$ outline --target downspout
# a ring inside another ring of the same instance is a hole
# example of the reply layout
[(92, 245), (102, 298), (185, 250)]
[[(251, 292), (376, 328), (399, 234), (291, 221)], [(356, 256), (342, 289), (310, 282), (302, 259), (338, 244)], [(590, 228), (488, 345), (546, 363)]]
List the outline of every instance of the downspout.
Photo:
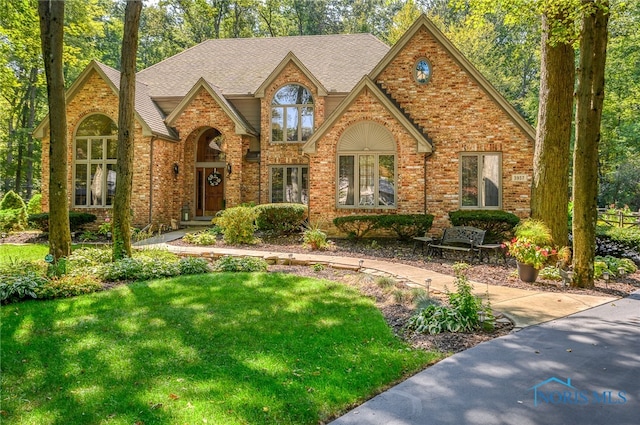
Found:
[(150, 165), (149, 176), (150, 192), (149, 201), (150, 203), (148, 221), (150, 225), (152, 223), (153, 199), (153, 176), (154, 154), (154, 142), (158, 137), (152, 134), (150, 141)]
[(310, 218), (311, 216), (311, 207), (310, 209), (311, 203), (311, 178), (310, 155), (307, 153), (303, 153), (302, 155), (307, 158), (308, 162), (307, 164), (309, 169), (309, 176), (308, 174), (309, 186), (308, 191), (309, 197), (309, 201), (307, 207), (307, 216), (309, 220), (309, 224), (311, 224)]

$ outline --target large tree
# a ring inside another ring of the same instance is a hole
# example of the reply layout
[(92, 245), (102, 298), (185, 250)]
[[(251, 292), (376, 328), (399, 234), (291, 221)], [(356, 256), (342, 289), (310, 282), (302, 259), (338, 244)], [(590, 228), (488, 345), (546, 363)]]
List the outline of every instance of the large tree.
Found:
[(568, 219), (570, 152), (572, 121), (573, 90), (575, 78), (575, 57), (572, 36), (563, 31), (573, 6), (568, 2), (561, 5), (548, 5), (544, 10), (542, 16), (542, 35), (538, 119), (534, 155), (534, 166), (532, 186), (531, 214), (533, 218), (541, 220), (549, 227), (555, 244), (561, 246), (568, 246)]
[(601, 119), (604, 96), (604, 75), (606, 58), (607, 28), (609, 13), (608, 0), (583, 0), (583, 16), (580, 43), (580, 56), (576, 97), (576, 118), (573, 184), (574, 212), (573, 217), (574, 278), (572, 285), (579, 287), (594, 287), (595, 232), (597, 220), (598, 170), (597, 166)]
[(50, 138), (49, 153), (50, 162), (49, 195), (49, 249), (55, 261), (70, 255), (71, 241), (68, 209), (67, 182), (68, 167), (67, 154), (68, 150), (65, 91), (63, 69), (64, 2), (52, 0), (41, 0), (38, 7), (42, 45), (42, 50), (46, 76), (48, 97)]
[(136, 55), (138, 43), (139, 21), (143, 3), (139, 0), (129, 0), (126, 5), (123, 41), (122, 40), (121, 62), (122, 66), (120, 79), (119, 98), (118, 139), (116, 172), (117, 180), (113, 212), (113, 259), (119, 259), (131, 256), (131, 206), (134, 148), (135, 124), (135, 113)]

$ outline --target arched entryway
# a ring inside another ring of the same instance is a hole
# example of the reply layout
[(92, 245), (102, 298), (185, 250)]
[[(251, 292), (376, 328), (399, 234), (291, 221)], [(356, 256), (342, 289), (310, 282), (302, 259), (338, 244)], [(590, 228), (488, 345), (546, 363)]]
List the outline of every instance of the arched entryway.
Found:
[(225, 208), (225, 189), (226, 165), (224, 137), (216, 128), (211, 128), (204, 131), (198, 139), (196, 146), (195, 177), (195, 215), (196, 219), (210, 219), (219, 211)]

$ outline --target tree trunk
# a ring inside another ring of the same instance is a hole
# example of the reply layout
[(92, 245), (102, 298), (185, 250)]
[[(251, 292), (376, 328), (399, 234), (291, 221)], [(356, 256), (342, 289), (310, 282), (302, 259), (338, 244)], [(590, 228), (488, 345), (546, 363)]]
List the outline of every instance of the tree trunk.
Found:
[(34, 67), (31, 70), (30, 74), (31, 76), (30, 80), (29, 111), (29, 115), (27, 125), (29, 132), (27, 142), (26, 164), (25, 199), (30, 199), (32, 196), (33, 184), (34, 140), (32, 133), (35, 123), (36, 106), (37, 90), (36, 86), (38, 74), (38, 69)]
[(38, 6), (42, 47), (47, 85), (50, 127), (50, 146), (49, 150), (50, 164), (49, 203), (49, 251), (53, 256), (55, 261), (69, 255), (71, 243), (69, 220), (69, 200), (67, 194), (67, 176), (68, 172), (67, 153), (68, 149), (67, 138), (66, 106), (63, 67), (63, 48), (64, 2), (52, 0), (40, 1)]
[(122, 67), (120, 79), (117, 158), (116, 171), (117, 181), (115, 193), (113, 216), (113, 256), (115, 260), (131, 256), (131, 207), (132, 185), (134, 153), (135, 119), (135, 87), (136, 57), (138, 42), (138, 29), (142, 5), (142, 1), (128, 1), (126, 6), (121, 58)]
[(597, 219), (598, 172), (597, 165), (601, 118), (604, 95), (604, 74), (606, 55), (608, 12), (608, 0), (583, 0), (584, 14), (581, 34), (576, 109), (576, 131), (574, 155), (573, 191), (574, 205), (573, 228), (573, 257), (574, 277), (572, 285), (578, 287), (589, 288), (594, 286), (595, 233)]
[(558, 246), (568, 246), (568, 215), (569, 189), (570, 151), (573, 97), (575, 57), (574, 50), (570, 42), (558, 42), (554, 45), (550, 45), (550, 21), (561, 22), (565, 17), (565, 13), (559, 12), (557, 16), (549, 17), (543, 14), (542, 27), (541, 68), (538, 121), (534, 154), (534, 164), (531, 207), (533, 218), (541, 220), (550, 228), (554, 243)]

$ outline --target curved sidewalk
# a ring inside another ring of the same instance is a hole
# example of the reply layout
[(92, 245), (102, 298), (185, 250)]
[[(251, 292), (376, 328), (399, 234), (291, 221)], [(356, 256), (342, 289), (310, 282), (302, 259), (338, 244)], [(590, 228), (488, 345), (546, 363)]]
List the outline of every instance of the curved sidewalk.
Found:
[[(446, 287), (454, 289), (454, 277), (406, 264), (367, 259), (362, 260), (356, 257), (331, 256), (313, 253), (305, 254), (297, 254), (249, 249), (216, 248), (210, 247), (190, 247), (170, 245), (166, 243), (179, 238), (186, 234), (186, 229), (165, 234), (134, 244), (137, 247), (151, 246), (165, 248), (174, 253), (216, 257), (225, 255), (258, 257), (275, 260), (281, 263), (306, 264), (314, 264), (318, 263), (337, 268), (349, 268), (371, 273), (384, 273), (409, 284), (418, 285), (424, 288), (426, 279), (430, 279), (429, 290), (444, 292)], [(487, 295), (493, 309), (502, 313), (513, 321), (517, 329), (556, 319), (616, 300), (617, 297), (584, 295), (559, 292), (547, 292), (522, 289), (479, 283), (472, 280), (477, 295), (486, 298)]]

